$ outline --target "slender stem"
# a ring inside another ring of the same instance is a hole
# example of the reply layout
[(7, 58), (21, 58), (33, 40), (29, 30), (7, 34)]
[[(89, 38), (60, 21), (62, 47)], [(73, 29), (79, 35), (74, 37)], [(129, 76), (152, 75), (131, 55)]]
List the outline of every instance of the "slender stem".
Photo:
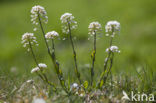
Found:
[[(37, 74), (42, 80), (48, 84), (53, 87), (55, 93), (58, 93), (57, 89), (55, 85), (49, 81), (48, 80), (47, 76), (43, 73), (42, 72), (43, 76), (37, 72)], [(43, 77), (44, 75), (44, 79)]]
[(113, 38), (114, 37), (111, 37), (110, 42), (110, 48), (112, 46)]
[[(110, 58), (111, 52), (110, 50), (108, 53), (108, 55), (105, 61), (104, 66), (104, 73), (106, 71), (108, 62)], [(110, 42), (110, 48), (112, 45), (113, 37), (111, 37)]]
[(45, 81), (43, 76), (37, 72), (37, 75), (44, 81)]
[(91, 87), (93, 83), (94, 71), (95, 58), (96, 50), (96, 32), (94, 30), (94, 48), (91, 58), (92, 56), (92, 61), (91, 74)]
[(43, 28), (40, 16), (39, 12), (38, 14), (38, 18), (40, 26), (44, 39), (46, 45), (49, 55), (51, 55), (50, 50), (48, 45), (47, 40), (45, 37), (45, 33)]
[(65, 85), (65, 81), (64, 81), (62, 72), (59, 71), (61, 71), (59, 67), (59, 63), (56, 61), (55, 52), (55, 46), (53, 38), (52, 40), (52, 52), (51, 57), (54, 64), (54, 66), (56, 69), (55, 70), (56, 72), (61, 85), (65, 92), (69, 95), (69, 91), (68, 93), (66, 86)]
[(96, 32), (94, 30), (95, 35), (94, 33), (94, 48), (96, 54)]
[(78, 70), (77, 62), (76, 53), (74, 45), (72, 38), (71, 31), (70, 23), (68, 21), (68, 26), (70, 39), (73, 51), (74, 59), (75, 67), (75, 71), (80, 84), (81, 84), (80, 74)]
[[(105, 60), (104, 65), (104, 72), (103, 70), (102, 74), (100, 78), (100, 82), (99, 80), (98, 85), (99, 86), (101, 82), (104, 78), (107, 67), (108, 62), (110, 58), (112, 52), (110, 51), (109, 50), (108, 55)], [(110, 43), (109, 45), (111, 48), (113, 41), (113, 37), (112, 37), (114, 32), (114, 28), (112, 26), (112, 35), (110, 39)]]
[(53, 83), (49, 81), (48, 80), (47, 76), (43, 73), (43, 75), (47, 83), (48, 84), (52, 86), (53, 86), (54, 90), (54, 92), (58, 93), (57, 90), (57, 89)]
[(56, 60), (55, 53), (55, 49), (54, 40), (52, 38), (52, 54), (51, 54), (54, 59), (55, 62)]
[(52, 38), (52, 48), (54, 51), (55, 52), (54, 40)]
[[(51, 83), (48, 80), (47, 76), (42, 72), (42, 75), (40, 73), (37, 72), (37, 74), (42, 80), (45, 81), (47, 84), (50, 84), (51, 86), (53, 86), (54, 89), (56, 93), (57, 92), (57, 90), (55, 86), (53, 83)], [(33, 58), (37, 66), (38, 66), (39, 69), (41, 70), (39, 66), (30, 41), (29, 41), (29, 46), (32, 54), (33, 56)], [(42, 76), (43, 75), (43, 76)]]
[(38, 63), (35, 55), (30, 41), (29, 39), (29, 44), (30, 50), (32, 54), (34, 60), (37, 66), (38, 66)]
[(112, 75), (112, 71), (110, 71), (110, 75), (111, 83), (111, 91), (113, 88), (112, 89), (113, 85), (112, 87), (113, 83), (112, 79), (113, 79)]
[[(106, 71), (108, 60), (110, 59), (111, 51), (109, 51), (108, 56), (104, 64), (104, 71)], [(111, 47), (112, 45), (113, 39), (112, 35), (113, 36), (114, 32), (114, 28), (112, 26), (112, 34), (111, 39), (110, 37), (110, 42), (109, 46)]]
[[(61, 71), (59, 67), (59, 63), (57, 61), (56, 63), (56, 58), (54, 52), (52, 55), (49, 48), (49, 46), (45, 37), (45, 33), (43, 28), (40, 16), (39, 12), (38, 14), (38, 18), (40, 26), (43, 36), (45, 42), (48, 52), (49, 56), (50, 56), (55, 68), (55, 70), (56, 72), (61, 85), (64, 91), (69, 95), (69, 93), (66, 87), (65, 82), (63, 79), (63, 74), (60, 73), (60, 71)], [(54, 46), (54, 41), (53, 44)]]
[(110, 59), (110, 66), (105, 79), (104, 82), (105, 83), (108, 77), (111, 72), (111, 69), (113, 65), (113, 61), (114, 53), (112, 53), (112, 57)]

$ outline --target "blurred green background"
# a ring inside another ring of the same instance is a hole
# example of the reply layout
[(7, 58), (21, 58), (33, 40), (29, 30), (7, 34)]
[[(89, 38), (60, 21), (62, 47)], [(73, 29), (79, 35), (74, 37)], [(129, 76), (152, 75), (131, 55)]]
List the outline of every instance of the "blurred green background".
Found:
[[(77, 37), (74, 41), (78, 57), (78, 61), (80, 72), (87, 76), (89, 69), (91, 63), (91, 59), (90, 57), (92, 49), (93, 44), (92, 40), (88, 41), (88, 26), (90, 22), (94, 21), (98, 21), (102, 24), (103, 28), (103, 35), (98, 38), (97, 45), (97, 51), (95, 69), (96, 75), (99, 75), (103, 68), (104, 60), (106, 56), (105, 50), (108, 46), (109, 38), (105, 36), (104, 28), (106, 23), (111, 20), (118, 20), (121, 24), (121, 30), (120, 35), (115, 38), (113, 44), (118, 46), (122, 52), (120, 54), (116, 54), (114, 63), (113, 68), (113, 73), (128, 73), (132, 75), (134, 74), (135, 70), (143, 66), (147, 66), (155, 70), (156, 64), (156, 33), (156, 5), (156, 0), (1, 0), (0, 3), (0, 68), (0, 75), (15, 76), (19, 78), (25, 76), (29, 78), (33, 77), (30, 73), (31, 69), (35, 66), (35, 64), (30, 53), (27, 53), (25, 48), (22, 47), (21, 40), (21, 36), (26, 32), (33, 32), (33, 27), (30, 21), (30, 11), (33, 5), (39, 5), (44, 6), (47, 11), (49, 19), (48, 25), (44, 26), (46, 32), (53, 30), (55, 30), (62, 35), (60, 17), (63, 13), (68, 12), (72, 13), (75, 17), (75, 19), (78, 23), (78, 28), (73, 33), (74, 37)], [(70, 75), (74, 76), (74, 64), (72, 54), (72, 50), (68, 40), (63, 41), (58, 39), (56, 42), (56, 50), (57, 58), (61, 65), (66, 77)], [(52, 78), (55, 78), (52, 68), (53, 68), (51, 61), (47, 53), (44, 42), (40, 31), (35, 33), (40, 44), (38, 48), (34, 48), (39, 62), (43, 62), (49, 65), (48, 71), (53, 74), (49, 76)]]

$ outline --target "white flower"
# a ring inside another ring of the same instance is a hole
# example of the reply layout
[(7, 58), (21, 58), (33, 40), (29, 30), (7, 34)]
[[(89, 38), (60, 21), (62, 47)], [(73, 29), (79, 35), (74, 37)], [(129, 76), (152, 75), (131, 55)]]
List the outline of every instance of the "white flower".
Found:
[[(38, 25), (39, 21), (38, 22), (39, 18), (37, 17), (40, 17), (40, 21), (41, 20), (45, 23), (49, 22), (48, 21), (48, 18), (46, 10), (44, 9), (45, 8), (39, 5), (32, 7), (31, 12), (31, 21), (34, 25)], [(34, 28), (34, 32), (35, 31), (38, 29)]]
[(26, 81), (27, 83), (31, 83), (31, 84), (35, 81), (31, 79)]
[(74, 16), (70, 13), (64, 13), (61, 17), (60, 19), (62, 24), (63, 24), (63, 25), (62, 29), (63, 33), (68, 34), (69, 32), (69, 24), (70, 26), (71, 31), (72, 30), (77, 28), (77, 23), (78, 22), (74, 21)]
[(78, 96), (83, 97), (85, 95), (82, 93)]
[(100, 23), (98, 22), (93, 22), (91, 23), (90, 23), (88, 28), (89, 30), (89, 34), (93, 35), (98, 32), (102, 30), (102, 27)]
[(37, 72), (46, 68), (47, 68), (47, 65), (43, 63), (39, 63), (37, 67), (36, 67), (31, 70), (31, 73)]
[(59, 35), (56, 31), (53, 31), (46, 33), (45, 38), (49, 39), (53, 39), (59, 36)]
[(74, 15), (73, 17), (71, 13), (64, 13), (61, 17), (60, 19), (62, 23), (65, 23), (70, 22), (74, 19)]
[(78, 90), (79, 87), (77, 83), (73, 83), (71, 86), (71, 90), (73, 91)]
[(39, 63), (38, 66), (42, 69), (47, 68), (47, 65), (43, 63)]
[[(114, 37), (115, 33), (115, 32), (120, 31), (120, 23), (116, 21), (111, 21), (107, 22), (107, 23), (105, 27), (106, 31), (107, 32), (113, 32), (114, 33), (110, 36)], [(108, 35), (108, 33), (107, 33), (107, 37)]]
[(44, 99), (40, 98), (35, 98), (32, 103), (46, 103), (46, 101)]
[(32, 73), (34, 73), (39, 71), (41, 70), (37, 67), (36, 67), (32, 69), (31, 72)]
[(106, 49), (106, 52), (109, 53), (109, 51), (114, 52), (120, 53), (120, 51), (117, 46), (111, 46), (111, 47)]
[(72, 87), (73, 86), (75, 88), (79, 87), (78, 86), (78, 84), (77, 83), (73, 83)]
[[(24, 33), (22, 36), (22, 42), (21, 42), (23, 45), (23, 47), (27, 47), (29, 44), (33, 45), (34, 44), (38, 45), (36, 39), (36, 38), (33, 33)], [(29, 50), (29, 47), (28, 48)]]
[(34, 28), (33, 31), (37, 31), (37, 28)]

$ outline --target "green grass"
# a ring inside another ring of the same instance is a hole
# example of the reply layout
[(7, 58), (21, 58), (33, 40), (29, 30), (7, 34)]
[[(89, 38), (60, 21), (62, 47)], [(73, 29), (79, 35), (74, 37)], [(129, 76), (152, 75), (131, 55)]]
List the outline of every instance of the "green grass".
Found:
[[(12, 90), (14, 85), (20, 85), (28, 79), (32, 78), (36, 79), (36, 75), (31, 75), (30, 72), (32, 68), (35, 64), (30, 54), (22, 47), (21, 40), (21, 36), (26, 32), (33, 32), (33, 27), (30, 21), (30, 13), (31, 7), (38, 4), (44, 6), (47, 11), (49, 19), (48, 25), (45, 27), (47, 32), (53, 30), (57, 30), (62, 36), (60, 17), (63, 13), (68, 12), (72, 13), (78, 23), (78, 29), (74, 31), (74, 34), (77, 39), (73, 41), (76, 47), (78, 58), (78, 66), (84, 78), (87, 79), (89, 78), (88, 71), (90, 70), (85, 67), (86, 64), (91, 64), (91, 59), (90, 57), (92, 49), (93, 43), (87, 40), (89, 35), (88, 34), (88, 26), (90, 22), (95, 21), (99, 21), (102, 25), (104, 31), (104, 27), (107, 21), (112, 20), (118, 20), (121, 24), (121, 31), (119, 36), (114, 40), (113, 44), (118, 46), (122, 52), (116, 55), (115, 58), (113, 68), (113, 74), (115, 75), (124, 74), (133, 76), (137, 76), (136, 69), (142, 67), (146, 67), (146, 64), (150, 68), (155, 72), (156, 62), (155, 54), (156, 50), (155, 46), (156, 42), (156, 31), (155, 27), (156, 27), (155, 0), (137, 0), (133, 1), (117, 0), (63, 0), (65, 1), (57, 0), (44, 0), (28, 1), (24, 1), (6, 2), (0, 3), (0, 14), (1, 12), (0, 21), (0, 76), (6, 79), (0, 79), (2, 81), (0, 89), (5, 88), (8, 92)], [(56, 50), (57, 58), (61, 64), (61, 68), (65, 74), (64, 74), (67, 79), (69, 74), (74, 77), (72, 81), (73, 83), (75, 79), (74, 70), (74, 64), (72, 56), (72, 49), (68, 41), (57, 41)], [(95, 75), (99, 76), (103, 68), (104, 59), (106, 56), (105, 50), (108, 46), (109, 39), (103, 35), (97, 40), (97, 53), (95, 67)], [(37, 38), (40, 44), (39, 48), (36, 49), (37, 57), (40, 62), (45, 62), (49, 66), (48, 73), (52, 75), (48, 75), (54, 82), (58, 83), (56, 76), (53, 71), (50, 59), (46, 52), (45, 44), (42, 42), (43, 38), (42, 37), (41, 32), (36, 32)], [(12, 72), (10, 69), (14, 67), (18, 70), (16, 72)], [(5, 87), (6, 83), (8, 86)]]

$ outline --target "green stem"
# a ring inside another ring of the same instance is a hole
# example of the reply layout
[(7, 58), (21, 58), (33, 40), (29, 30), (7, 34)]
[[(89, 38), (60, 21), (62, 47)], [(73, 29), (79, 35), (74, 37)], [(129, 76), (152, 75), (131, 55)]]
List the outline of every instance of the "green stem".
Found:
[(59, 64), (56, 60), (55, 51), (55, 46), (53, 38), (52, 41), (52, 52), (51, 56), (55, 69), (56, 67), (55, 72), (56, 72), (61, 85), (64, 90), (68, 95), (69, 93), (67, 90), (66, 85), (65, 87), (65, 82), (63, 78), (63, 75), (60, 69)]
[(95, 58), (96, 52), (96, 32), (94, 30), (94, 48), (91, 58), (92, 56), (92, 61), (91, 74), (91, 87), (93, 83), (94, 71)]
[(45, 37), (45, 33), (43, 28), (40, 16), (39, 12), (38, 15), (38, 17), (40, 26), (44, 39), (46, 45), (49, 55), (51, 55), (50, 50), (48, 45), (47, 40)]
[[(108, 56), (105, 61), (104, 66), (104, 73), (106, 71), (108, 62), (110, 58), (111, 52), (110, 50), (108, 53)], [(110, 42), (110, 48), (112, 45), (113, 37), (111, 37)]]
[[(100, 81), (98, 82), (98, 86), (99, 88), (100, 84), (102, 81), (102, 80), (106, 81), (104, 79), (105, 73), (107, 69), (108, 62), (110, 58), (112, 52), (110, 51), (108, 51), (108, 55), (105, 60), (104, 65), (104, 70), (101, 74)], [(111, 47), (113, 42), (113, 37), (110, 38), (110, 42), (109, 46)], [(112, 36), (114, 32), (114, 27), (112, 30)]]
[(77, 62), (76, 53), (74, 45), (72, 38), (71, 31), (70, 23), (68, 22), (69, 33), (71, 44), (73, 51), (74, 59), (75, 67), (75, 71), (80, 84), (81, 84), (80, 74), (78, 70)]
[[(108, 77), (111, 72), (111, 69), (113, 65), (113, 61), (114, 53), (112, 53), (112, 57), (110, 59), (110, 66), (105, 79), (104, 82), (105, 83)], [(112, 81), (111, 80), (111, 82), (112, 82)]]
[[(37, 72), (37, 75), (44, 81), (48, 84), (51, 84), (49, 85), (53, 86), (54, 89), (57, 94), (57, 90), (54, 84), (49, 82), (48, 79), (44, 73), (42, 71), (42, 75)], [(29, 44), (31, 52), (33, 56), (33, 58), (36, 64), (40, 70), (41, 70), (39, 66), (35, 55), (30, 41), (29, 40)]]
[(30, 50), (32, 54), (34, 60), (37, 66), (39, 67), (38, 64), (37, 60), (32, 47), (30, 40), (29, 39), (29, 44)]
[[(40, 26), (43, 36), (45, 42), (48, 52), (49, 56), (50, 56), (54, 66), (56, 72), (61, 85), (64, 91), (68, 94), (69, 94), (69, 93), (66, 87), (65, 82), (63, 78), (63, 74), (60, 73), (60, 71), (61, 71), (59, 67), (59, 63), (57, 61), (56, 63), (56, 58), (54, 52), (52, 55), (49, 48), (49, 46), (45, 37), (45, 33), (43, 28), (40, 16), (39, 12), (38, 14), (38, 18)], [(54, 46), (54, 41), (53, 44)]]
[(55, 49), (54, 40), (52, 38), (52, 54), (51, 54), (54, 59), (55, 62), (56, 60), (55, 53)]

